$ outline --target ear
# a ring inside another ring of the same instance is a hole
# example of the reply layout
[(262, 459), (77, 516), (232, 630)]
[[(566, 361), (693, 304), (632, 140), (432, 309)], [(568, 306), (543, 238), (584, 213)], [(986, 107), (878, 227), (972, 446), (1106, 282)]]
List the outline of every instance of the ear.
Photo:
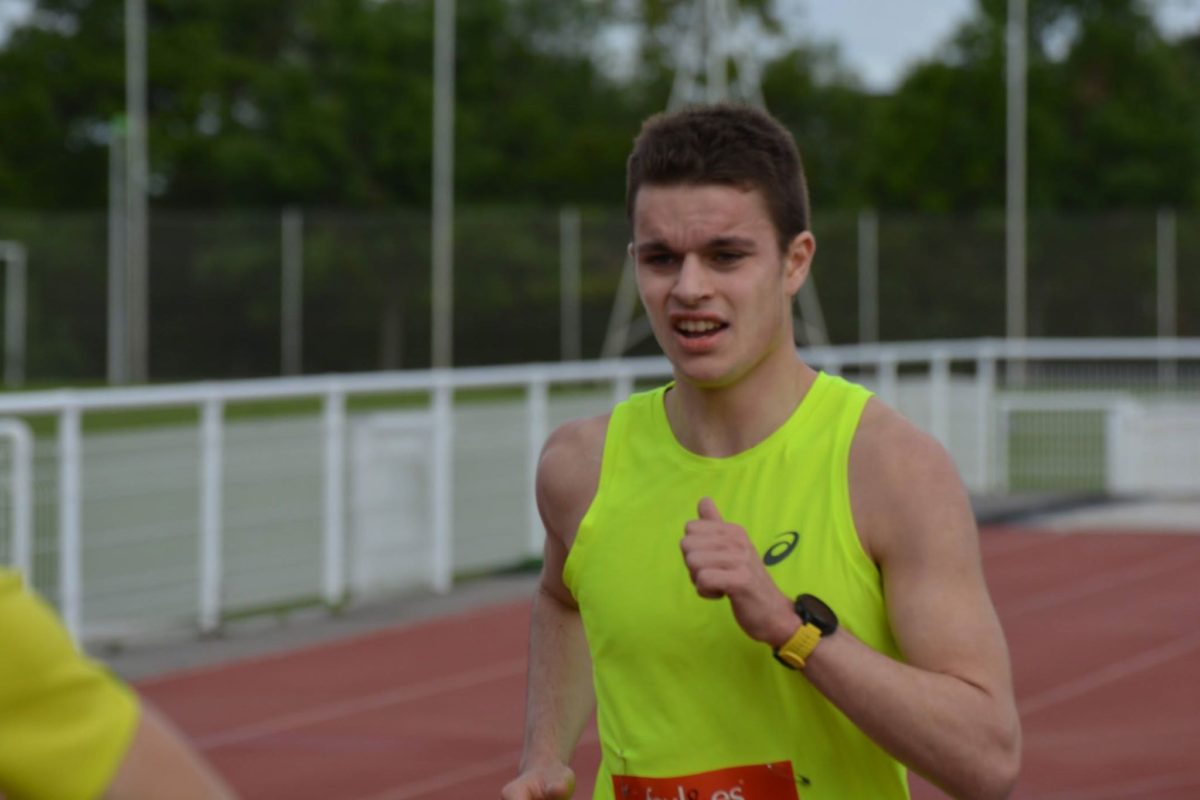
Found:
[(816, 249), (816, 239), (810, 231), (804, 231), (793, 238), (789, 244), (784, 254), (784, 278), (785, 290), (789, 296), (794, 297), (799, 291), (809, 276), (811, 265)]

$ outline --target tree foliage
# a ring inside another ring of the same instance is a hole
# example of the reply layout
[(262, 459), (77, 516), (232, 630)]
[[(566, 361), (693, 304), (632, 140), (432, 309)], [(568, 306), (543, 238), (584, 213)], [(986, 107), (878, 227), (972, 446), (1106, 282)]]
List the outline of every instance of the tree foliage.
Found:
[[(1033, 208), (1074, 210), (1195, 204), (1200, 183), (1200, 88), (1183, 47), (1164, 41), (1143, 1), (1133, 0), (1034, 0), (1030, 3), (1027, 130), (1029, 197)], [(866, 154), (871, 160), (867, 191), (881, 206), (947, 211), (1000, 207), (1004, 204), (1005, 138), (1005, 28), (1007, 4), (1002, 0), (982, 0), (976, 15), (959, 31), (944, 52), (914, 68), (886, 104), (876, 138)]]
[[(321, 370), (424, 366), (428, 352), (434, 0), (147, 0), (151, 186), (152, 375), (181, 377), (269, 374), (278, 367), (278, 208), (296, 204), (305, 208), (305, 366)], [(598, 353), (620, 267), (624, 160), (642, 119), (667, 104), (692, 0), (459, 0), (456, 30), (456, 183), (457, 341), (471, 343), (458, 364), (553, 358), (557, 356), (557, 206), (583, 205), (585, 353)], [(1002, 335), (1005, 82), (1006, 0), (985, 0), (941, 48), (909, 70), (894, 93), (878, 95), (864, 89), (830, 43), (787, 38), (782, 0), (742, 0), (763, 55), (762, 94), (769, 109), (795, 133), (804, 156), (821, 246), (816, 278), (835, 342), (855, 337), (856, 210), (879, 207), (883, 337)], [(1152, 333), (1153, 293), (1129, 288), (1153, 285), (1153, 210), (1163, 205), (1195, 210), (1200, 186), (1200, 34), (1170, 42), (1156, 29), (1146, 0), (1030, 0), (1028, 94), (1030, 331), (1049, 335)], [(124, 0), (34, 0), (32, 17), (0, 43), (0, 233), (30, 246), (30, 365), (35, 374), (99, 377), (103, 361), (105, 224), (110, 142), (124, 108)], [(1199, 248), (1188, 224), (1180, 224), (1180, 293), (1196, 288), (1186, 254)], [(1062, 212), (1098, 212), (1102, 234)], [(195, 336), (222, 318), (220, 335)], [(1196, 328), (1184, 306), (1180, 330)], [(1095, 296), (1080, 304), (1084, 284)]]
[[(276, 206), (287, 203), (341, 207), (428, 206), (430, 191), (433, 0), (148, 0), (150, 146), (155, 204), (168, 207)], [(690, 0), (475, 0), (457, 5), (456, 187), (462, 202), (620, 203), (623, 159), (641, 118), (665, 105)], [(984, 0), (947, 45), (910, 71), (895, 93), (879, 98), (862, 89), (831, 48), (817, 41), (784, 41), (779, 6), (770, 0), (744, 0), (741, 6), (763, 33), (764, 51), (776, 52), (762, 73), (765, 102), (798, 134), (816, 195), (824, 205), (960, 211), (1003, 205), (1006, 0)], [(1200, 38), (1168, 43), (1155, 27), (1145, 0), (1031, 0), (1028, 108), (1030, 199), (1035, 208), (1083, 209), (1196, 203), (1200, 157)], [(96, 208), (106, 201), (110, 123), (124, 111), (123, 0), (36, 0), (30, 22), (14, 30), (0, 51), (0, 193), (7, 207)], [(615, 37), (627, 42), (623, 57), (637, 64), (615, 69), (597, 54)]]

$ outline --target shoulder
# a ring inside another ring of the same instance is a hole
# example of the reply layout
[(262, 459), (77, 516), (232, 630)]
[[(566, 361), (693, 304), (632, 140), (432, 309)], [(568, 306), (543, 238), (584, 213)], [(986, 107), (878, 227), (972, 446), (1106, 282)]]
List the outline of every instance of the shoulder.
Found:
[(855, 521), (865, 548), (877, 562), (901, 545), (906, 548), (915, 544), (918, 537), (965, 530), (974, 534), (974, 521), (968, 497), (951, 456), (938, 441), (882, 402), (873, 397), (865, 408), (851, 447), (849, 471), (851, 499)]
[(610, 414), (568, 421), (553, 431), (543, 447), (538, 463), (536, 487), (538, 505), (549, 532), (569, 544), (584, 513), (593, 500), (598, 486), (605, 442)]

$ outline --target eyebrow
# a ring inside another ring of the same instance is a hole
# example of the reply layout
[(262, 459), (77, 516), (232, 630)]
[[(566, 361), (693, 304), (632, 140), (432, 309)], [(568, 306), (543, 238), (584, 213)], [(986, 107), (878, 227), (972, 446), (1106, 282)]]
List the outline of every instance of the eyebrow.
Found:
[[(705, 242), (701, 249), (707, 250), (731, 248), (753, 250), (756, 245), (753, 239), (741, 237), (732, 236), (728, 237), (718, 237)], [(676, 250), (664, 241), (655, 239), (636, 246), (635, 251), (639, 253), (658, 252), (672, 252)]]
[(708, 242), (706, 246), (709, 249), (722, 249), (726, 248), (747, 249), (753, 249), (757, 246), (753, 239), (742, 237), (730, 236), (732, 237), (719, 237)]

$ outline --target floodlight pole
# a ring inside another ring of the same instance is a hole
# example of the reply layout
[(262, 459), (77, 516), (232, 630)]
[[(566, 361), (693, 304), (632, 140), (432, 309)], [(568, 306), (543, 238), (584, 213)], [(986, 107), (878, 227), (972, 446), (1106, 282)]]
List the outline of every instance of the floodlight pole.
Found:
[(145, 0), (125, 0), (126, 59), (126, 177), (124, 189), (126, 212), (125, 254), (126, 258), (126, 319), (128, 358), (128, 378), (138, 383), (148, 379), (148, 276), (147, 195), (148, 171), (146, 121), (146, 31)]
[(303, 283), (303, 214), (299, 208), (288, 207), (283, 210), (281, 221), (282, 274), (281, 279), (281, 375), (299, 375), (302, 371)]
[(582, 358), (580, 297), (581, 291), (581, 244), (580, 239), (581, 219), (578, 207), (563, 207), (560, 211), (560, 334), (561, 358), (565, 361), (574, 361)]
[(727, 60), (729, 55), (728, 33), (731, 26), (730, 14), (725, 0), (706, 0), (701, 8), (704, 19), (701, 29), (705, 40), (706, 71), (705, 94), (708, 103), (717, 103), (726, 100), (730, 95)]
[(455, 0), (435, 0), (434, 95), (433, 125), (432, 250), (432, 312), (431, 361), (434, 368), (449, 368), (453, 361), (453, 222), (455, 44)]
[(9, 388), (19, 388), (24, 384), (26, 367), (26, 334), (27, 266), (25, 246), (18, 242), (0, 242), (0, 260), (5, 261), (5, 296), (4, 301), (5, 313), (4, 336), (4, 383)]
[(126, 235), (128, 231), (126, 219), (125, 182), (127, 178), (125, 164), (125, 121), (121, 118), (114, 118), (109, 124), (108, 239), (108, 308), (107, 331), (107, 376), (109, 384), (122, 384), (128, 381), (128, 340)]
[(871, 343), (879, 341), (878, 226), (878, 216), (874, 209), (862, 209), (858, 217), (858, 250), (859, 284), (858, 300), (859, 316), (859, 343)]
[(1176, 214), (1173, 209), (1159, 209), (1156, 221), (1156, 280), (1157, 333), (1160, 338), (1173, 338), (1178, 335), (1177, 316), (1177, 223)]
[[(1176, 212), (1172, 209), (1159, 209), (1156, 221), (1156, 266), (1157, 334), (1160, 339), (1169, 342), (1178, 336), (1177, 313), (1177, 291), (1178, 287), (1177, 272), (1177, 225)], [(1159, 361), (1160, 385), (1174, 387), (1178, 379), (1178, 359), (1168, 358)]]
[(1006, 293), (1006, 337), (1014, 342), (1024, 339), (1027, 333), (1026, 294), (1026, 84), (1027, 0), (1009, 0), (1006, 34), (1007, 119), (1006, 134)]

